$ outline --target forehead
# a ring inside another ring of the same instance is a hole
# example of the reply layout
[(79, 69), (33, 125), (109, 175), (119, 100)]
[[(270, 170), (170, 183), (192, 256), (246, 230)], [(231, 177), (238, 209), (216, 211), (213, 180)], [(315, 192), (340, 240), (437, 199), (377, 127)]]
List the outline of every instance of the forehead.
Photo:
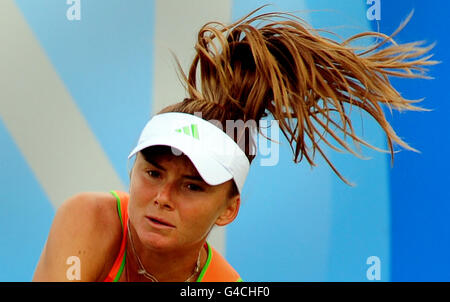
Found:
[(189, 174), (200, 175), (191, 161), (186, 155), (178, 153), (172, 152), (172, 147), (162, 146), (153, 146), (155, 147), (150, 147), (139, 152), (136, 159), (136, 163), (145, 164), (151, 163), (162, 164), (166, 166), (174, 167), (179, 170), (185, 172), (189, 172)]

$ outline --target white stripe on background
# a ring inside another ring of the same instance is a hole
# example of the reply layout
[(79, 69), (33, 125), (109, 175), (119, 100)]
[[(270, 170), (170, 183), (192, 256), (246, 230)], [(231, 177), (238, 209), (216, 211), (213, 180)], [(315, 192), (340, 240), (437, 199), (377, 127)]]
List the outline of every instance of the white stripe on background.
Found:
[[(171, 0), (156, 0), (155, 17), (154, 65), (153, 102), (153, 112), (156, 113), (167, 105), (176, 103), (182, 101), (186, 94), (177, 76), (175, 62), (170, 52), (174, 52), (186, 73), (194, 54), (194, 48), (198, 30), (206, 23), (210, 21), (218, 21), (226, 23), (231, 22), (232, 0), (191, 0), (187, 1)], [(225, 228), (221, 227), (215, 227), (208, 238), (208, 242), (212, 245), (223, 255), (225, 254)]]
[(33, 172), (53, 205), (56, 209), (62, 202), (75, 193), (85, 191), (108, 191), (113, 188), (123, 190), (124, 186), (91, 130), (69, 94), (61, 80), (18, 9), (12, 0), (1, 0), (0, 5), (0, 39), (1, 43), (0, 52), (0, 115)]

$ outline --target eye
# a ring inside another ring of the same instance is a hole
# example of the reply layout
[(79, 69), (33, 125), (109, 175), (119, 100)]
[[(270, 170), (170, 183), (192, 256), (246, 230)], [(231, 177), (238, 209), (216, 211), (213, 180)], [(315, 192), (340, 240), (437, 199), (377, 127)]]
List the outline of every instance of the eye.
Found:
[(161, 176), (160, 172), (159, 172), (155, 170), (150, 170), (146, 172), (148, 173), (147, 174), (152, 178), (157, 178)]
[(204, 188), (198, 185), (190, 183), (191, 184), (187, 184), (187, 186), (186, 186), (188, 190), (195, 192), (203, 192), (204, 190)]

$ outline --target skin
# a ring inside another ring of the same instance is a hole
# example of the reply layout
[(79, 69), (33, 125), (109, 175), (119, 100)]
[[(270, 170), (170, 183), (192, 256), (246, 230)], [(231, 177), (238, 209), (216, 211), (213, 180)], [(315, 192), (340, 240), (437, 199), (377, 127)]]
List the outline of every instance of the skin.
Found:
[[(192, 273), (200, 252), (202, 268), (208, 255), (204, 246), (207, 236), (214, 225), (224, 226), (232, 222), (238, 214), (240, 203), (240, 196), (228, 197), (232, 184), (231, 180), (216, 186), (210, 186), (203, 181), (193, 165), (186, 156), (176, 156), (170, 153), (153, 156), (149, 163), (139, 152), (131, 174), (130, 189), (130, 197), (128, 209), (130, 222), (130, 229), (136, 251), (146, 270), (160, 281), (185, 281)], [(57, 211), (46, 243), (35, 271), (33, 281), (67, 281), (66, 272), (70, 265), (65, 262), (70, 255), (79, 257), (81, 265), (81, 281), (103, 281), (109, 272), (120, 249), (122, 231), (117, 211), (115, 198), (110, 193), (82, 193), (74, 196), (65, 202)], [(141, 275), (137, 274), (138, 266), (130, 245), (127, 244), (127, 262), (123, 273), (119, 281), (150, 281)], [(170, 223), (173, 227), (161, 229), (150, 223), (148, 216), (155, 216)], [(196, 281), (198, 274), (190, 280)]]

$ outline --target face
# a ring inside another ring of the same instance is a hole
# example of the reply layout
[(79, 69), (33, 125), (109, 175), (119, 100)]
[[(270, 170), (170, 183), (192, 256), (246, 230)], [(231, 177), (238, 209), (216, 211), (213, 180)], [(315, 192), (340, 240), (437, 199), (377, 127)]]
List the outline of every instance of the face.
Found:
[(204, 182), (189, 159), (185, 156), (176, 156), (169, 152), (159, 152), (145, 158), (139, 151), (131, 175), (129, 211), (130, 220), (140, 240), (147, 248), (160, 249), (176, 249), (193, 247), (203, 243), (212, 227), (216, 224), (222, 226), (227, 224), (234, 220), (239, 210), (240, 200), (239, 195), (232, 197), (228, 196), (232, 186), (232, 180), (216, 186), (211, 186)]

